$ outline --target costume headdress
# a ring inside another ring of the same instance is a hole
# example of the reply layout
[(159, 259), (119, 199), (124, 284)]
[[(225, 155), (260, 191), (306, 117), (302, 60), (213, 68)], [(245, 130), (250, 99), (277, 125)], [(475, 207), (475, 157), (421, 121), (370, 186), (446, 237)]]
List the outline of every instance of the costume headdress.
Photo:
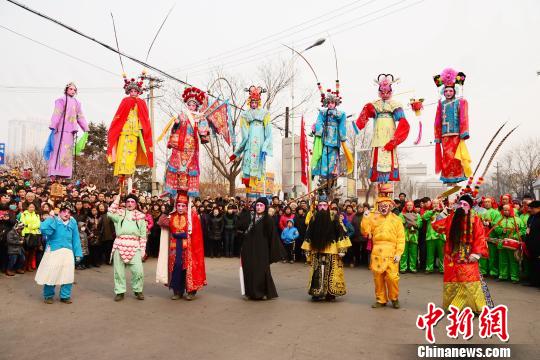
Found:
[(59, 206), (59, 210), (61, 211), (66, 210), (70, 211), (71, 214), (75, 213), (75, 209), (74, 209), (72, 204), (70, 202), (64, 201)]
[(321, 95), (321, 102), (323, 107), (327, 107), (329, 102), (334, 102), (337, 106), (341, 104), (342, 102), (342, 98), (340, 95), (340, 85), (339, 80), (336, 80), (336, 90), (334, 91), (330, 90), (332, 89), (327, 89), (325, 93), (320, 82), (316, 83)]
[(137, 90), (139, 94), (141, 94), (145, 91), (147, 90), (144, 86), (144, 81), (146, 77), (146, 70), (143, 70), (140, 76), (139, 77), (139, 81), (134, 78), (128, 79), (125, 73), (123, 74), (124, 84), (124, 88), (126, 95), (129, 95), (130, 90), (135, 89)]
[(195, 87), (186, 87), (183, 92), (182, 97), (183, 101), (187, 104), (191, 101), (194, 101), (200, 106), (204, 103), (206, 96), (205, 92)]
[(463, 72), (458, 72), (451, 68), (446, 68), (439, 74), (434, 76), (434, 81), (437, 87), (444, 86), (444, 88), (449, 87), (455, 88), (455, 84), (463, 86), (466, 76)]
[(187, 193), (188, 192), (182, 191), (178, 191), (176, 199), (176, 204), (180, 203), (185, 204), (187, 205), (189, 200)]
[(399, 82), (399, 78), (395, 78), (392, 74), (379, 74), (378, 77), (374, 81), (378, 86), (378, 90), (381, 91), (392, 91), (392, 85), (398, 82)]
[(245, 89), (245, 91), (249, 93), (247, 101), (248, 105), (249, 104), (253, 101), (257, 101), (259, 108), (261, 105), (261, 96), (262, 94), (267, 92), (267, 90), (259, 86), (251, 85), (250, 87)]
[(70, 82), (67, 84), (66, 85), (64, 89), (64, 93), (68, 94), (67, 93), (67, 89), (72, 86), (73, 87), (74, 87), (77, 94), (78, 90), (78, 89), (74, 82)]

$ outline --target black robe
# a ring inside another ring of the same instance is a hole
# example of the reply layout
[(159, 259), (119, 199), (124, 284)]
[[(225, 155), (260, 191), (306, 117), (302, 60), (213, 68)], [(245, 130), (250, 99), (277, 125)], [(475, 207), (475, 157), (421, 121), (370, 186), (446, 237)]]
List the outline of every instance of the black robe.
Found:
[(241, 250), (241, 259), (243, 271), (245, 294), (249, 299), (261, 299), (266, 296), (267, 300), (278, 296), (272, 277), (269, 265), (280, 260), (284, 254), (284, 250), (278, 235), (277, 229), (271, 217), (266, 215), (252, 226), (245, 235)]

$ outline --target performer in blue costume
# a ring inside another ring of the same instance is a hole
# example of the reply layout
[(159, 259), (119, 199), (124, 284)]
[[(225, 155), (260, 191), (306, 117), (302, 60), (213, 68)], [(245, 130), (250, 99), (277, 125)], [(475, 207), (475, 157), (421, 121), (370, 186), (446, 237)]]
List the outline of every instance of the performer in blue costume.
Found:
[(70, 216), (74, 212), (70, 204), (66, 202), (60, 205), (60, 212), (58, 216), (50, 217), (43, 221), (40, 226), (41, 232), (46, 238), (46, 247), (44, 255), (39, 266), (34, 280), (40, 285), (44, 285), (43, 292), (44, 302), (52, 305), (55, 294), (55, 286), (60, 284), (60, 298), (61, 302), (68, 304), (72, 303), (71, 298), (72, 285), (74, 281), (75, 262), (79, 262), (82, 257), (82, 252), (77, 221)]
[(337, 178), (340, 174), (340, 147), (344, 150), (346, 155), (348, 154), (345, 144), (347, 139), (346, 128), (346, 113), (336, 108), (341, 104), (342, 99), (339, 93), (339, 81), (336, 81), (336, 91), (333, 92), (329, 89), (325, 95), (321, 90), (321, 97), (322, 107), (319, 111), (318, 117), (315, 124), (315, 137), (312, 161), (311, 159), (312, 176), (317, 176), (329, 180)]
[(242, 182), (248, 189), (257, 186), (258, 182), (264, 180), (267, 156), (272, 156), (272, 133), (270, 113), (265, 109), (261, 107), (261, 94), (267, 91), (259, 87), (252, 86), (245, 90), (249, 92), (248, 103), (249, 109), (242, 112), (240, 119), (240, 126), (242, 137), (241, 143), (230, 158), (232, 162), (243, 155), (242, 170)]

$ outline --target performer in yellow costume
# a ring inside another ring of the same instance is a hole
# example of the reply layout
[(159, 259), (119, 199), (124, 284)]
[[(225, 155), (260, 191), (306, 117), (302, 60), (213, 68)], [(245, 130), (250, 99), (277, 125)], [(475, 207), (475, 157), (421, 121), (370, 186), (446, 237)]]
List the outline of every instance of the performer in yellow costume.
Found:
[(122, 101), (114, 117), (108, 132), (108, 142), (107, 155), (109, 163), (114, 163), (114, 175), (119, 177), (121, 190), (123, 187), (125, 178), (128, 178), (128, 193), (131, 193), (132, 181), (132, 177), (135, 172), (136, 166), (142, 166), (153, 167), (153, 150), (152, 131), (148, 113), (148, 109), (144, 100), (139, 97), (144, 92), (143, 83), (146, 74), (143, 72), (139, 82), (132, 78), (131, 81), (124, 77), (124, 89), (127, 96)]
[(399, 296), (399, 264), (405, 245), (405, 234), (403, 224), (400, 217), (391, 212), (393, 202), (391, 198), (384, 196), (379, 196), (376, 203), (378, 211), (364, 219), (361, 225), (364, 236), (372, 239), (373, 244), (370, 267), (374, 278), (376, 301), (372, 306), (374, 308), (385, 307), (388, 300), (392, 300), (392, 306), (396, 309), (400, 307), (398, 298)]

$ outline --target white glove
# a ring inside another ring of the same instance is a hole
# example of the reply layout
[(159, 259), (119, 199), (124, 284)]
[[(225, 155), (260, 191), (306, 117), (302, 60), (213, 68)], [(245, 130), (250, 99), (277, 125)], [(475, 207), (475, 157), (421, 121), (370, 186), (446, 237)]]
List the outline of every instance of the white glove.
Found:
[(480, 255), (476, 254), (471, 254), (469, 257), (469, 262), (473, 262), (473, 263), (478, 261), (480, 259)]
[(345, 256), (345, 253), (341, 252), (337, 254), (342, 258)]
[(399, 263), (401, 258), (401, 256), (397, 255), (395, 255), (393, 259), (394, 261), (394, 263)]

